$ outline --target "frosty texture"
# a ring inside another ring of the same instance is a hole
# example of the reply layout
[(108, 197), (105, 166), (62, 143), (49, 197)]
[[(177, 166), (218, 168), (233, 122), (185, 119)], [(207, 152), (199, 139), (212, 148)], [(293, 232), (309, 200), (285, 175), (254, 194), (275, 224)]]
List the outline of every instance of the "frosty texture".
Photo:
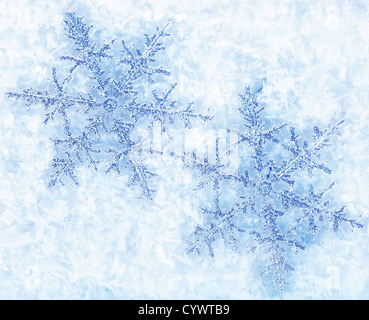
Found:
[[(289, 271), (294, 270), (290, 254), (302, 250), (317, 237), (320, 231), (329, 226), (333, 231), (337, 231), (345, 224), (353, 229), (363, 227), (354, 219), (350, 218), (345, 206), (335, 207), (328, 201), (327, 194), (335, 184), (329, 181), (322, 189), (314, 179), (309, 180), (315, 173), (330, 174), (332, 170), (318, 158), (322, 150), (327, 147), (343, 121), (322, 130), (315, 126), (312, 138), (303, 138), (293, 126), (288, 129), (287, 124), (273, 124), (264, 117), (263, 111), (265, 107), (258, 99), (262, 87), (255, 91), (248, 87), (245, 93), (240, 95), (241, 103), (239, 110), (244, 126), (237, 132), (239, 139), (233, 148), (246, 148), (239, 159), (242, 170), (229, 171), (223, 162), (236, 154), (231, 151), (221, 155), (217, 147), (215, 162), (201, 161), (192, 164), (191, 170), (202, 173), (201, 187), (209, 189), (211, 194), (210, 205), (200, 208), (204, 218), (188, 242), (188, 251), (200, 254), (206, 252), (213, 256), (216, 241), (223, 239), (228, 246), (235, 250), (247, 249), (257, 254), (259, 271), (281, 291), (286, 286)], [(169, 98), (177, 84), (163, 84), (163, 79), (170, 74), (163, 66), (158, 65), (156, 55), (164, 49), (163, 40), (169, 36), (166, 25), (151, 36), (144, 34), (144, 49), (134, 49), (124, 41), (113, 40), (98, 46), (93, 39), (93, 27), (86, 25), (83, 19), (72, 12), (65, 15), (65, 33), (72, 46), (71, 53), (60, 57), (67, 67), (62, 70), (52, 69), (51, 90), (29, 88), (20, 92), (8, 92), (9, 97), (25, 101), (26, 105), (42, 105), (46, 111), (44, 123), (57, 122), (60, 126), (60, 136), (53, 138), (56, 154), (51, 164), (49, 188), (70, 179), (78, 186), (77, 167), (82, 165), (130, 176), (128, 186), (138, 186), (141, 196), (151, 199), (155, 189), (151, 179), (157, 174), (145, 164), (145, 159), (139, 154), (161, 151), (143, 148), (146, 137), (136, 139), (135, 130), (151, 128), (154, 122), (159, 121), (163, 132), (180, 121), (183, 127), (188, 127), (194, 118), (209, 119), (205, 116), (194, 114), (192, 104), (182, 108)]]

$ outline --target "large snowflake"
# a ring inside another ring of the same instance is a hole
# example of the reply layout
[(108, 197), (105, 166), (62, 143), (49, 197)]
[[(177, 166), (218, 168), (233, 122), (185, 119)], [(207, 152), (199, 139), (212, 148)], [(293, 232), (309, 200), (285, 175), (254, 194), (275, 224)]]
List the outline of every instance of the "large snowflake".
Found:
[[(67, 177), (78, 185), (78, 179), (75, 170), (78, 165), (86, 163), (96, 170), (104, 164), (106, 172), (114, 171), (119, 174), (124, 170), (130, 177), (129, 186), (137, 185), (141, 190), (141, 195), (150, 199), (155, 190), (150, 184), (150, 178), (156, 175), (145, 164), (141, 156), (142, 152), (154, 152), (149, 148), (144, 149), (145, 141), (151, 137), (134, 138), (135, 129), (149, 129), (155, 122), (159, 122), (163, 131), (170, 125), (181, 120), (187, 128), (193, 118), (207, 119), (208, 117), (194, 114), (192, 103), (185, 107), (178, 106), (176, 102), (169, 97), (177, 84), (172, 84), (160, 94), (157, 79), (161, 80), (170, 73), (157, 63), (156, 54), (164, 49), (163, 40), (170, 35), (166, 32), (168, 25), (161, 29), (157, 28), (154, 36), (144, 35), (144, 50), (134, 50), (123, 41), (118, 45), (116, 39), (98, 46), (93, 39), (93, 27), (85, 24), (83, 18), (79, 17), (73, 12), (68, 12), (64, 21), (66, 34), (72, 45), (72, 53), (59, 58), (67, 63), (67, 68), (59, 72), (52, 67), (52, 90), (37, 90), (32, 88), (17, 92), (10, 92), (7, 96), (26, 101), (27, 105), (43, 105), (46, 111), (44, 123), (59, 120), (62, 125), (62, 137), (53, 138), (57, 153), (52, 161), (52, 170), (49, 183), (50, 189), (58, 182), (64, 183)], [(146, 93), (151, 91), (151, 97)]]
[[(344, 121), (322, 130), (314, 126), (312, 139), (305, 139), (292, 127), (287, 128), (287, 124), (275, 125), (263, 115), (264, 105), (258, 97), (262, 89), (262, 85), (259, 89), (253, 90), (247, 86), (245, 93), (240, 96), (241, 104), (239, 110), (243, 124), (241, 129), (237, 132), (238, 140), (227, 153), (221, 154), (216, 143), (216, 161), (212, 163), (206, 159), (202, 162), (198, 161), (195, 165), (200, 173), (201, 180), (200, 187), (207, 188), (212, 196), (211, 205), (201, 209), (203, 216), (203, 223), (197, 227), (193, 235), (188, 240), (188, 252), (200, 254), (207, 251), (213, 257), (215, 242), (222, 238), (234, 251), (246, 247), (257, 254), (262, 275), (282, 291), (287, 283), (287, 273), (294, 269), (289, 260), (290, 253), (305, 249), (306, 245), (317, 237), (321, 228), (329, 223), (334, 231), (338, 231), (341, 225), (348, 224), (352, 229), (363, 226), (354, 219), (350, 219), (345, 206), (334, 208), (325, 196), (335, 183), (330, 183), (325, 188), (315, 189), (321, 179), (314, 180), (314, 173), (330, 174), (332, 170), (319, 160), (320, 151), (329, 145), (332, 137)], [(232, 171), (226, 164), (229, 157), (234, 156), (237, 148), (240, 160), (239, 168)]]

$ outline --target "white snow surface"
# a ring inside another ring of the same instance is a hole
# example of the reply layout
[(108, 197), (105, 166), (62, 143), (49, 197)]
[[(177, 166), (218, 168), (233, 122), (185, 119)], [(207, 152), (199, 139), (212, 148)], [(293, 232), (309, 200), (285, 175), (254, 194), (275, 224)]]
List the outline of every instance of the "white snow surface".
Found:
[(253, 270), (253, 255), (231, 251), (220, 244), (216, 248), (215, 259), (201, 258), (185, 255), (183, 240), (201, 220), (198, 204), (203, 200), (193, 189), (193, 175), (174, 161), (156, 167), (161, 178), (158, 191), (153, 200), (137, 200), (135, 192), (123, 187), (126, 179), (83, 168), (78, 171), (80, 186), (62, 186), (48, 190), (45, 183), (45, 174), (53, 155), (53, 146), (49, 138), (51, 128), (43, 125), (43, 111), (8, 98), (5, 92), (45, 87), (57, 57), (66, 53), (66, 42), (62, 23), (65, 12), (74, 11), (101, 32), (101, 39), (119, 38), (133, 41), (172, 20), (165, 56), (173, 81), (178, 83), (176, 95), (194, 103), (199, 111), (210, 109), (215, 118), (214, 126), (223, 127), (228, 118), (223, 114), (237, 110), (237, 96), (249, 82), (262, 78), (267, 78), (264, 94), (268, 115), (289, 123), (301, 130), (317, 125), (322, 126), (344, 119), (345, 123), (335, 145), (329, 151), (329, 164), (335, 170), (330, 177), (336, 181), (334, 196), (365, 224), (369, 222), (369, 1), (327, 0), (323, 1), (291, 0), (140, 0), (40, 1), (32, 0), (0, 0), (0, 7), (0, 252), (0, 299), (316, 299), (369, 299), (369, 235), (367, 226), (354, 232), (325, 233), (313, 244), (294, 258), (295, 267), (289, 288), (278, 294), (264, 286), (260, 277)]

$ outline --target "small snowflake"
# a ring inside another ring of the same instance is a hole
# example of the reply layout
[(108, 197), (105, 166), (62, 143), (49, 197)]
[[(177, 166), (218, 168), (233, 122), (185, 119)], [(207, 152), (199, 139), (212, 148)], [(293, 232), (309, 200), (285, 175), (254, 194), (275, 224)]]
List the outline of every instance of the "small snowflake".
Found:
[[(200, 254), (207, 251), (213, 258), (215, 241), (222, 238), (232, 250), (238, 250), (243, 242), (251, 251), (256, 253), (264, 266), (260, 274), (270, 277), (277, 288), (282, 291), (286, 284), (287, 271), (295, 270), (289, 261), (289, 253), (303, 250), (310, 240), (316, 238), (322, 226), (326, 223), (330, 223), (334, 231), (338, 231), (341, 224), (348, 224), (352, 229), (364, 226), (354, 219), (350, 219), (344, 206), (338, 209), (331, 206), (325, 195), (333, 187), (334, 183), (322, 190), (315, 190), (314, 183), (307, 183), (307, 178), (300, 173), (306, 172), (311, 177), (316, 170), (330, 175), (331, 171), (324, 163), (319, 162), (319, 155), (322, 149), (328, 146), (332, 137), (343, 123), (342, 121), (321, 131), (317, 126), (310, 141), (306, 140), (291, 126), (286, 136), (287, 124), (273, 125), (263, 117), (264, 105), (258, 99), (262, 87), (255, 91), (247, 87), (245, 93), (240, 95), (241, 105), (239, 110), (243, 123), (243, 129), (238, 132), (238, 140), (235, 147), (246, 147), (248, 151), (240, 159), (240, 166), (247, 167), (243, 172), (239, 170), (231, 172), (223, 163), (227, 157), (233, 156), (230, 151), (221, 156), (217, 147), (215, 163), (205, 162), (198, 162), (194, 165), (201, 174), (200, 188), (208, 186), (212, 189), (212, 205), (201, 209), (203, 216), (203, 223), (197, 227), (194, 233), (188, 241), (188, 252)], [(237, 189), (237, 196), (230, 200), (224, 196), (232, 188)]]

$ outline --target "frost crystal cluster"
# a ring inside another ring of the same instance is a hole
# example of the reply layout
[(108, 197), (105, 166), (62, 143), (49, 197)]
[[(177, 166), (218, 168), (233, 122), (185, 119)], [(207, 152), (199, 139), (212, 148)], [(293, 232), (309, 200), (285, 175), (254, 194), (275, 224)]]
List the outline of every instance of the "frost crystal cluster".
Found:
[[(322, 130), (317, 127), (313, 129), (311, 138), (305, 138), (293, 128), (284, 124), (274, 125), (263, 113), (265, 106), (258, 98), (263, 86), (256, 90), (247, 87), (245, 93), (240, 95), (241, 103), (239, 111), (242, 122), (237, 131), (238, 141), (225, 153), (221, 155), (217, 142), (215, 160), (204, 159), (192, 162), (191, 169), (201, 173), (200, 186), (212, 197), (208, 204), (201, 208), (203, 221), (187, 241), (189, 253), (215, 255), (215, 246), (221, 241), (234, 250), (249, 250), (257, 255), (258, 267), (262, 274), (281, 291), (287, 283), (288, 272), (294, 269), (291, 262), (291, 253), (303, 250), (324, 229), (330, 228), (337, 231), (346, 224), (353, 229), (363, 225), (350, 218), (345, 207), (337, 207), (325, 197), (335, 184), (320, 185), (323, 179), (316, 179), (316, 174), (330, 174), (331, 170), (320, 159), (320, 152), (327, 146), (344, 121)], [(67, 66), (62, 70), (53, 69), (50, 90), (27, 89), (20, 92), (8, 92), (9, 97), (24, 100), (27, 105), (43, 105), (46, 112), (44, 122), (57, 124), (58, 136), (52, 138), (56, 151), (51, 166), (49, 187), (71, 180), (78, 186), (77, 167), (86, 164), (97, 170), (127, 175), (129, 179), (128, 186), (137, 186), (142, 196), (150, 199), (155, 191), (151, 179), (155, 174), (145, 163), (142, 153), (162, 152), (144, 147), (151, 136), (137, 138), (137, 132), (153, 127), (154, 122), (159, 122), (163, 132), (171, 126), (183, 125), (186, 129), (194, 118), (206, 120), (206, 116), (194, 114), (192, 104), (181, 108), (170, 96), (177, 84), (170, 84), (164, 89), (160, 81), (170, 73), (156, 61), (158, 53), (164, 49), (163, 40), (169, 35), (164, 27), (151, 36), (144, 34), (144, 49), (134, 49), (124, 41), (119, 42), (115, 39), (107, 43), (99, 44), (93, 40), (93, 29), (74, 13), (67, 13), (64, 21), (66, 34), (72, 45), (71, 53), (61, 56), (60, 61)], [(229, 158), (236, 156), (239, 163), (238, 167), (232, 170), (225, 164)]]
[[(263, 86), (255, 90), (247, 87), (245, 93), (240, 95), (241, 105), (239, 109), (240, 117), (243, 121), (242, 128), (237, 132), (239, 139), (226, 153), (221, 155), (217, 146), (215, 163), (206, 162), (194, 164), (201, 175), (200, 187), (209, 189), (212, 196), (211, 206), (202, 208), (203, 224), (197, 227), (193, 235), (188, 241), (188, 252), (200, 254), (206, 252), (213, 257), (215, 243), (222, 238), (228, 246), (235, 250), (247, 249), (257, 254), (261, 274), (279, 290), (283, 290), (287, 282), (287, 273), (294, 269), (289, 260), (290, 253), (305, 249), (306, 245), (317, 237), (319, 231), (329, 225), (336, 232), (344, 225), (349, 225), (352, 229), (363, 226), (355, 220), (349, 218), (345, 207), (334, 208), (325, 196), (335, 183), (317, 190), (314, 181), (314, 173), (322, 174), (330, 174), (332, 170), (319, 160), (320, 151), (329, 145), (331, 138), (344, 121), (322, 130), (315, 126), (311, 139), (306, 139), (296, 132), (296, 128), (283, 124), (275, 126), (263, 115), (264, 105), (258, 98)], [(239, 169), (231, 171), (227, 166), (227, 158), (232, 157), (232, 149), (239, 148)], [(235, 193), (233, 197), (228, 196)]]
[[(155, 190), (150, 184), (150, 179), (157, 174), (149, 170), (140, 156), (143, 152), (154, 152), (149, 148), (143, 149), (149, 136), (137, 139), (134, 134), (135, 130), (149, 128), (155, 121), (159, 121), (163, 131), (169, 125), (181, 120), (187, 128), (192, 118), (207, 118), (193, 113), (192, 104), (184, 108), (178, 107), (176, 101), (171, 100), (170, 95), (177, 84), (172, 84), (160, 94), (155, 82), (159, 75), (167, 76), (171, 73), (157, 64), (156, 57), (159, 51), (164, 50), (163, 39), (169, 35), (165, 30), (168, 25), (161, 29), (157, 28), (154, 36), (144, 35), (144, 50), (134, 50), (122, 40), (120, 44), (120, 49), (117, 54), (116, 39), (99, 46), (92, 39), (92, 27), (85, 24), (83, 20), (74, 13), (67, 13), (64, 21), (66, 34), (73, 47), (73, 53), (59, 57), (68, 65), (67, 70), (59, 71), (52, 69), (52, 90), (48, 91), (30, 88), (20, 93), (10, 92), (7, 96), (27, 101), (27, 105), (42, 104), (46, 111), (44, 123), (46, 124), (57, 119), (61, 122), (63, 130), (60, 137), (53, 139), (57, 152), (52, 162), (52, 170), (49, 188), (53, 187), (58, 182), (63, 184), (66, 177), (78, 185), (78, 180), (75, 170), (78, 165), (85, 163), (97, 170), (101, 165), (105, 165), (106, 172), (114, 171), (120, 174), (123, 169), (130, 174), (129, 186), (137, 185), (141, 190), (141, 195), (150, 199)], [(145, 90), (151, 91), (151, 96), (147, 97)]]

